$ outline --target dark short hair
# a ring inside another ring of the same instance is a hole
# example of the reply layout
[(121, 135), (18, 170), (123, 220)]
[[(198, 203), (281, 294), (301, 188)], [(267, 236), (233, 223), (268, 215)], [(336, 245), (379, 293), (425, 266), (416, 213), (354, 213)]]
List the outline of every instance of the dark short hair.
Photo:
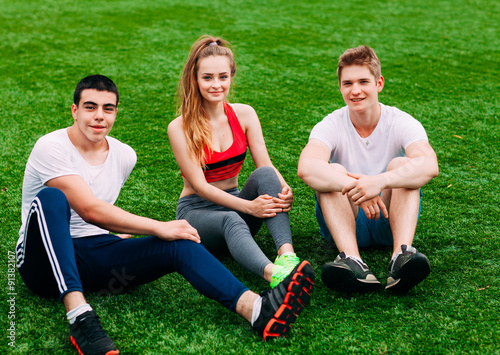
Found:
[(91, 75), (82, 79), (77, 85), (74, 94), (74, 103), (78, 106), (81, 98), (81, 94), (83, 90), (88, 89), (94, 89), (98, 91), (105, 91), (113, 93), (116, 95), (116, 104), (118, 104), (119, 99), (119, 95), (118, 90), (116, 86), (112, 80), (105, 76), (101, 75)]

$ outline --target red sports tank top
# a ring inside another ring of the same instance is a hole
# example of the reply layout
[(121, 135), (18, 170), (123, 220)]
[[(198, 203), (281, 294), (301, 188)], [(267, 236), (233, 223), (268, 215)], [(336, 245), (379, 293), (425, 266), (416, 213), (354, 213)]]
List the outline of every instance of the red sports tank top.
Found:
[(246, 156), (247, 144), (247, 140), (245, 134), (233, 109), (229, 104), (223, 102), (225, 112), (231, 128), (233, 136), (233, 143), (228, 149), (222, 152), (210, 151), (206, 145), (204, 149), (206, 157), (205, 162), (204, 174), (207, 182), (212, 182), (224, 180), (236, 176), (239, 172)]

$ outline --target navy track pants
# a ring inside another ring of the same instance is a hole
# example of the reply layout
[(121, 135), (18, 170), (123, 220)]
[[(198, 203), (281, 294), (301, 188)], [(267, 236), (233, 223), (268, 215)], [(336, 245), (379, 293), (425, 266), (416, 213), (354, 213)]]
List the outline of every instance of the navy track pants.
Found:
[(70, 291), (86, 291), (107, 294), (121, 293), (129, 288), (150, 282), (172, 272), (178, 272), (202, 294), (218, 302), (230, 310), (234, 312), (239, 298), (248, 289), (201, 245), (188, 240), (165, 241), (153, 236), (140, 238), (123, 239), (117, 236), (108, 234), (78, 238), (71, 238), (69, 226), (70, 208), (64, 193), (54, 188), (42, 189), (32, 203), (23, 242), (17, 246), (17, 262), (20, 275), (29, 289), (41, 296), (62, 298)]

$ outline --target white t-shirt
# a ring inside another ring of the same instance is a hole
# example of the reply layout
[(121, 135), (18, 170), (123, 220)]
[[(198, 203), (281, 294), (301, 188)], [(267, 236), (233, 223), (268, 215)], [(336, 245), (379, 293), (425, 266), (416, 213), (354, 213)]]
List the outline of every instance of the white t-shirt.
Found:
[[(137, 158), (135, 151), (129, 146), (112, 137), (106, 136), (109, 146), (109, 151), (106, 160), (102, 165), (96, 166), (89, 165), (68, 138), (67, 128), (52, 132), (40, 138), (35, 145), (27, 162), (23, 181), (22, 200), (22, 225), (19, 233), (20, 237), (18, 243), (22, 241), (30, 206), (37, 193), (46, 186), (46, 182), (57, 177), (68, 175), (80, 175), (90, 187), (96, 197), (111, 204), (115, 203), (122, 187), (136, 164)], [(70, 233), (73, 238), (110, 233), (108, 231), (86, 222), (71, 208)]]
[(405, 149), (411, 144), (420, 140), (428, 140), (425, 130), (421, 123), (408, 114), (394, 107), (384, 105), (380, 103), (381, 111), (381, 117), (375, 129), (369, 137), (363, 138), (358, 134), (349, 117), (349, 111), (347, 106), (337, 110), (325, 117), (321, 122), (317, 123), (311, 132), (309, 139), (318, 139), (327, 145), (331, 150), (330, 163), (337, 163), (343, 166), (347, 171), (367, 175), (375, 175), (385, 172), (388, 165), (393, 158), (400, 156), (405, 156)]

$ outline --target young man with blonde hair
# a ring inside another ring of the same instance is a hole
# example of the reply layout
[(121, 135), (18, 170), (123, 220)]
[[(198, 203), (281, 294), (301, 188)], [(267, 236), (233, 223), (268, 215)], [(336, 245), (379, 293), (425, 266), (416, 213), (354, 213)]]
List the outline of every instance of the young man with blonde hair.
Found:
[(334, 261), (324, 264), (321, 277), (328, 288), (343, 292), (371, 292), (380, 288), (381, 284), (363, 261), (359, 251), (359, 247), (392, 246), (393, 250), (385, 289), (405, 293), (427, 277), (430, 272), (429, 260), (412, 246), (420, 209), (420, 189), (439, 173), (436, 155), (429, 143), (424, 127), (410, 115), (394, 107), (387, 106), (379, 102), (378, 97), (384, 86), (380, 62), (373, 49), (367, 46), (361, 46), (346, 51), (340, 58), (337, 71), (340, 91), (346, 106), (331, 113), (315, 126), (311, 132), (309, 140), (299, 159), (298, 174), (303, 181), (316, 191), (316, 213), (321, 233), (326, 240), (334, 242), (340, 253)]

